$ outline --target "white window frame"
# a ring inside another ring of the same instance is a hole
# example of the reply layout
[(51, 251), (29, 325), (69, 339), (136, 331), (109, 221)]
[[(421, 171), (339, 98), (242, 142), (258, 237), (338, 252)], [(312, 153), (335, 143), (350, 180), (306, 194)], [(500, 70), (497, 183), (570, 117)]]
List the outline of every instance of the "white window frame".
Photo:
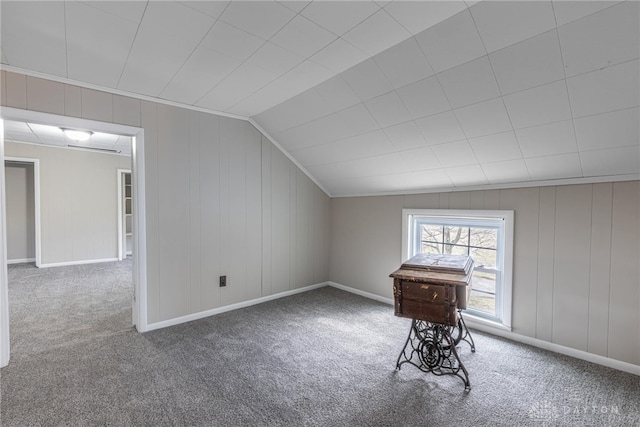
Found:
[(482, 224), (482, 220), (489, 220), (494, 223), (498, 220), (502, 222), (503, 226), (498, 243), (502, 257), (498, 262), (502, 266), (501, 281), (499, 288), (501, 293), (500, 302), (496, 307), (498, 319), (494, 320), (475, 315), (471, 312), (465, 312), (465, 320), (469, 319), (471, 324), (475, 322), (485, 325), (511, 330), (512, 283), (513, 271), (513, 247), (514, 211), (508, 210), (462, 210), (440, 209), (402, 209), (402, 262), (408, 260), (413, 252), (415, 231), (413, 225), (413, 217), (419, 217), (432, 218), (438, 221), (458, 221), (467, 219), (470, 226)]

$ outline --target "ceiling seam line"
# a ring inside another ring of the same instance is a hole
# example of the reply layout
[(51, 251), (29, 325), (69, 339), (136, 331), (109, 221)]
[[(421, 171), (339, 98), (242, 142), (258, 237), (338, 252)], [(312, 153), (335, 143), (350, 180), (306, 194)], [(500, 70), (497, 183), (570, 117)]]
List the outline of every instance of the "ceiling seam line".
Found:
[(133, 38), (125, 61), (119, 76), (115, 87), (118, 88), (120, 84), (128, 63), (131, 56), (131, 53), (139, 32), (141, 26), (143, 21), (146, 14), (147, 8), (149, 4), (149, 0), (147, 0), (146, 4), (140, 19), (137, 26), (136, 31)]

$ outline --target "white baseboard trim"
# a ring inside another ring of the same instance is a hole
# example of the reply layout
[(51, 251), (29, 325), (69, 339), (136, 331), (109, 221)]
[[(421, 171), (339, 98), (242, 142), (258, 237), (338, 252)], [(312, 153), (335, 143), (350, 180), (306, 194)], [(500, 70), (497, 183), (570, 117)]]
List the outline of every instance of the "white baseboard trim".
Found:
[(346, 286), (333, 282), (327, 282), (328, 285), (344, 291), (352, 293), (374, 300), (388, 304), (393, 305), (395, 300), (387, 298), (368, 292)]
[(118, 261), (118, 257), (114, 258), (97, 259), (89, 260), (85, 260), (73, 261), (53, 263), (49, 263), (45, 264), (41, 263), (39, 267), (42, 268), (54, 267), (67, 266), (78, 265), (98, 263), (110, 262), (114, 262)]
[(24, 259), (17, 259), (7, 260), (7, 264), (11, 264), (30, 263), (35, 262), (35, 258), (28, 258)]
[(312, 290), (327, 286), (329, 282), (324, 282), (279, 293), (241, 302), (224, 306), (187, 315), (163, 321), (148, 324), (145, 332), (168, 327), (208, 317), (226, 312), (259, 304), (281, 298)]
[[(584, 351), (571, 348), (554, 343), (518, 334), (505, 329), (501, 327), (495, 327), (475, 321), (467, 316), (465, 316), (465, 322), (468, 327), (484, 332), (543, 349), (562, 354), (597, 364), (640, 376), (640, 366), (595, 354)], [(368, 298), (393, 305), (393, 299), (382, 297), (378, 295), (332, 282), (327, 282), (331, 286), (349, 292)]]

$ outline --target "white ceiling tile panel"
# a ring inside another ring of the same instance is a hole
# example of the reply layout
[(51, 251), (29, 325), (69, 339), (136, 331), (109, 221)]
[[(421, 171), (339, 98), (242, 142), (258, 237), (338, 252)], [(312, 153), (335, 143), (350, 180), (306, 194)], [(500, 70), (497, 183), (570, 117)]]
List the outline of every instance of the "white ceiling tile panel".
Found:
[(393, 91), (386, 94), (376, 97), (365, 102), (365, 105), (380, 127), (382, 128), (394, 125), (406, 121), (409, 114), (403, 104), (396, 92)]
[(214, 19), (178, 3), (164, 2), (149, 2), (141, 23), (118, 87), (120, 89), (153, 96), (157, 96), (180, 68), (213, 25)]
[(342, 110), (360, 103), (360, 99), (339, 74), (319, 84), (313, 89), (330, 107), (336, 111)]
[(354, 133), (359, 134), (370, 132), (379, 129), (379, 126), (365, 106), (361, 103), (336, 113), (347, 123), (349, 127)]
[(558, 28), (567, 77), (595, 70), (640, 57), (640, 2), (634, 1), (629, 1), (611, 7), (597, 13)]
[(463, 186), (481, 185), (489, 183), (480, 165), (476, 164), (472, 165), (446, 168), (446, 174), (448, 175), (454, 186), (458, 187)]
[(362, 177), (368, 177), (405, 172), (404, 158), (399, 153), (392, 153), (392, 154), (368, 157), (366, 158), (312, 167), (310, 169), (322, 176), (329, 179), (342, 179)]
[(242, 63), (239, 60), (209, 49), (202, 47), (198, 47), (193, 53), (183, 66), (159, 95), (162, 98), (179, 101), (188, 104), (194, 104), (202, 95), (203, 90), (211, 89), (228, 75)]
[(522, 154), (514, 132), (509, 131), (507, 132), (469, 139), (469, 142), (478, 160), (482, 163), (518, 159), (522, 158)]
[(297, 65), (304, 61), (303, 57), (286, 49), (285, 49), (270, 42), (266, 42), (246, 61), (250, 63), (272, 71), (278, 74), (283, 74), (292, 69)]
[(469, 11), (466, 10), (416, 35), (417, 40), (434, 70), (440, 72), (485, 55), (487, 55)]
[(467, 137), (471, 138), (493, 134), (512, 130), (512, 126), (502, 100), (503, 99), (499, 98), (454, 110), (459, 122)]
[(488, 52), (492, 52), (550, 30), (556, 26), (552, 5), (550, 1), (513, 1), (509, 2), (485, 1), (476, 5), (470, 9), (481, 37)]
[(316, 92), (312, 90), (307, 90), (276, 106), (264, 112), (259, 114), (256, 118), (259, 122), (276, 131), (288, 129), (329, 114), (334, 111), (328, 103)]
[(439, 74), (438, 78), (453, 108), (456, 108), (484, 101), (498, 97), (500, 94), (491, 66), (487, 57), (485, 56), (448, 70)]
[[(213, 1), (205, 1), (197, 0), (195, 1), (182, 1), (181, 3), (187, 6), (197, 10), (213, 18), (218, 18), (223, 12), (226, 8), (230, 1), (223, 1), (219, 0)], [(109, 1), (109, 3), (119, 3), (113, 1)]]
[(593, 0), (591, 1), (577, 1), (555, 0), (552, 2), (556, 19), (557, 25), (560, 26), (576, 20), (601, 10), (615, 5), (617, 2), (608, 0), (604, 1)]
[(383, 130), (393, 145), (400, 151), (409, 150), (426, 146), (427, 143), (423, 135), (417, 126), (414, 121), (407, 122), (384, 128)]
[(421, 50), (415, 39), (412, 37), (394, 46), (375, 56), (375, 60), (394, 88), (400, 88), (406, 85), (428, 77), (434, 74), (432, 69)]
[(513, 160), (485, 163), (481, 164), (484, 173), (490, 184), (506, 183), (513, 182), (521, 182), (530, 181), (530, 177), (524, 159)]
[(590, 150), (610, 148), (640, 144), (640, 109), (636, 107), (598, 115), (575, 119), (574, 121), (577, 143), (580, 150)]
[(274, 78), (276, 74), (260, 67), (245, 62), (238, 67), (233, 73), (216, 86), (208, 93), (197, 102), (197, 105), (207, 108), (216, 109), (220, 111), (224, 111), (258, 90)]
[(362, 22), (375, 13), (381, 7), (370, 1), (315, 1), (308, 5), (300, 14), (340, 37), (342, 35)]
[[(90, 0), (79, 2), (79, 3), (107, 12), (117, 17), (128, 20), (137, 24), (140, 22), (146, 8), (146, 2), (138, 1), (116, 1), (108, 0), (100, 1)], [(220, 4), (224, 4), (224, 2), (220, 2)]]
[(572, 119), (518, 130), (516, 132), (524, 157), (528, 158), (576, 152), (578, 151)]
[(235, 104), (227, 111), (232, 114), (246, 117), (250, 117), (261, 113), (271, 108), (274, 104), (277, 105), (290, 99), (300, 93), (299, 87), (295, 87), (290, 84), (284, 76), (281, 76), (239, 102)]
[(386, 77), (373, 58), (372, 58), (361, 63), (342, 73), (342, 77), (349, 85), (360, 99), (364, 101), (393, 90), (393, 88)]
[(67, 50), (68, 77), (75, 80), (88, 82), (108, 87), (116, 87), (126, 61), (138, 27), (137, 24), (98, 9), (76, 2), (68, 2), (65, 7), (67, 27), (66, 32)]
[(337, 73), (340, 73), (352, 67), (369, 58), (369, 55), (342, 39), (338, 38), (311, 57), (312, 60), (332, 70)]
[(316, 165), (351, 160), (379, 155), (393, 153), (394, 149), (386, 136), (382, 131), (380, 130), (330, 143), (294, 151), (292, 153), (304, 166)]
[(499, 86), (503, 94), (507, 94), (522, 90), (528, 89), (565, 78), (562, 59), (557, 33), (555, 29), (495, 52), (489, 55)]
[(48, 144), (65, 145), (69, 142), (73, 142), (72, 140), (68, 140), (61, 129), (61, 128), (55, 126), (30, 123), (28, 125), (31, 130), (37, 135), (40, 142)]
[(385, 10), (397, 21), (405, 28), (413, 34), (416, 34), (466, 9), (467, 5), (462, 1), (392, 1), (385, 6)]
[(526, 164), (530, 175), (533, 180), (545, 180), (571, 178), (581, 177), (583, 176), (579, 157), (577, 153), (570, 153), (551, 156), (540, 157), (525, 159)]
[(202, 41), (201, 46), (214, 50), (241, 61), (246, 60), (264, 44), (265, 40), (247, 32), (234, 27), (222, 21), (217, 21)]
[(264, 39), (268, 40), (290, 21), (295, 16), (295, 12), (280, 4), (275, 2), (265, 1), (232, 1), (226, 9), (219, 19), (234, 26)]
[(437, 158), (444, 167), (460, 166), (465, 165), (469, 165), (478, 163), (478, 160), (473, 151), (468, 141), (464, 140), (463, 141), (449, 142), (449, 143), (434, 145), (431, 147)]
[(442, 166), (441, 164), (430, 147), (424, 147), (401, 152), (407, 171), (418, 171), (439, 168)]
[(410, 37), (412, 35), (382, 9), (381, 9), (349, 31), (342, 36), (342, 38), (370, 55), (374, 55)]
[(452, 111), (446, 112), (422, 118), (415, 121), (429, 145), (438, 144), (465, 139), (465, 135)]
[(446, 111), (451, 109), (449, 102), (442, 89), (437, 77), (434, 76), (400, 88), (396, 91), (414, 120), (415, 119), (434, 114)]
[(1, 3), (0, 38), (4, 55), (11, 60), (10, 65), (22, 68), (64, 77), (67, 77), (66, 60), (64, 2), (22, 2), (14, 1)]
[(639, 61), (635, 60), (621, 64), (567, 79), (567, 84), (570, 96), (573, 116), (579, 117), (632, 107), (638, 106), (640, 101), (640, 74)]
[(635, 146), (614, 148), (602, 150), (598, 150), (581, 152), (580, 156), (585, 176), (623, 175), (630, 174), (640, 174), (640, 144)]
[(283, 138), (283, 141), (287, 141), (286, 148), (290, 150), (298, 150), (309, 147), (328, 143), (346, 137), (353, 136), (350, 132), (346, 123), (336, 113), (326, 116), (285, 131), (280, 134)]
[(513, 125), (516, 129), (564, 120), (571, 119), (571, 110), (565, 82), (564, 80), (508, 95), (504, 97), (504, 101)]
[(297, 13), (301, 12), (304, 9), (312, 2), (309, 0), (286, 0), (284, 1), (278, 1), (278, 3), (288, 8)]
[(269, 40), (272, 42), (293, 52), (306, 58), (314, 54), (335, 40), (338, 37), (302, 16), (298, 15), (289, 22), (274, 36)]

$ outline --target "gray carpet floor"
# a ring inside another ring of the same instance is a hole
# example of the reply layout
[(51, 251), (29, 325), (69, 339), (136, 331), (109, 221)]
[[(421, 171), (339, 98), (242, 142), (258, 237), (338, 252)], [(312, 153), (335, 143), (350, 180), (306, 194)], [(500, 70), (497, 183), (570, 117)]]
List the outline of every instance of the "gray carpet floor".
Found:
[(328, 287), (161, 330), (139, 335), (131, 326), (131, 262), (41, 269), (26, 265), (9, 266), (12, 356), (10, 365), (0, 370), (1, 426), (456, 426), (524, 426), (529, 425), (640, 426), (640, 377), (473, 331), (478, 351), (473, 354), (465, 344), (460, 347), (461, 357), (470, 374), (472, 390), (465, 393), (462, 381), (455, 377), (437, 377), (406, 365), (398, 372), (394, 365), (408, 333), (411, 320), (393, 317), (393, 307)]

